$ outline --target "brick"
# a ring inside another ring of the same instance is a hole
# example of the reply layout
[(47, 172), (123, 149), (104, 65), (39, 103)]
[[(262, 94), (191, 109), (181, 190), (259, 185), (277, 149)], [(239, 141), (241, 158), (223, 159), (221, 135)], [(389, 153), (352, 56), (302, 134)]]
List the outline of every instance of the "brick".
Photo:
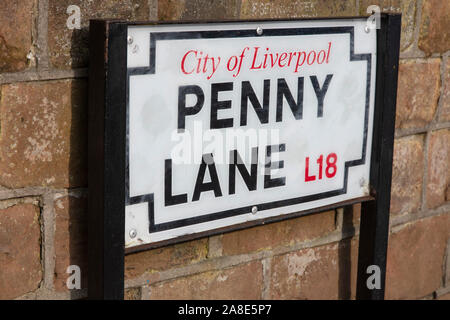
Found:
[(371, 13), (367, 13), (367, 8), (372, 5), (376, 5), (380, 8), (381, 12), (392, 13), (402, 13), (401, 40), (401, 51), (403, 51), (410, 47), (413, 43), (415, 26), (416, 4), (416, 0), (360, 0), (360, 15), (368, 15)]
[(32, 32), (34, 15), (37, 9), (37, 5), (35, 0), (23, 0), (19, 1), (0, 1), (0, 72), (15, 72), (25, 70), (29, 65), (27, 55), (32, 48)]
[(224, 234), (222, 240), (222, 251), (224, 255), (231, 255), (247, 253), (264, 249), (268, 249), (283, 245), (289, 245), (300, 242), (314, 239), (332, 232), (335, 228), (335, 215), (333, 210), (328, 212), (320, 213), (270, 224)]
[(277, 256), (272, 259), (270, 283), (270, 299), (349, 299), (355, 296), (357, 261), (357, 253), (358, 241), (356, 239), (351, 241), (348, 240), (319, 247), (305, 249), (283, 255)]
[(124, 295), (124, 300), (141, 300), (141, 288), (128, 288), (130, 289), (126, 289)]
[(441, 105), (441, 109), (439, 118), (440, 122), (450, 122), (450, 59), (446, 59), (445, 67), (443, 85), (443, 90), (441, 98), (442, 103)]
[(450, 214), (447, 214), (420, 220), (407, 224), (398, 231), (390, 235), (387, 260), (386, 289), (386, 299), (415, 299), (424, 297), (432, 293), (441, 286), (443, 277), (443, 267), (445, 248), (450, 235)]
[(206, 259), (207, 253), (207, 249), (208, 239), (202, 239), (193, 241), (187, 242), (165, 247), (128, 255), (125, 258), (125, 278), (127, 279), (136, 277), (146, 273), (151, 273), (162, 270), (174, 268), (178, 266), (182, 266), (192, 264), (200, 261)]
[(442, 129), (444, 130), (433, 131), (430, 135), (428, 150), (428, 176), (426, 194), (427, 192), (427, 206), (430, 208), (434, 208), (438, 207), (446, 202), (450, 201), (450, 129)]
[(35, 186), (70, 187), (83, 186), (87, 185), (87, 119), (86, 82), (79, 80), (64, 80), (60, 81), (33, 82), (3, 85), (0, 89), (0, 112), (1, 116), (0, 121), (0, 185), (12, 188)]
[(181, 19), (185, 9), (185, 0), (161, 0), (163, 1), (158, 1), (158, 19), (162, 21), (173, 20)]
[(72, 196), (66, 196), (56, 200), (54, 204), (55, 216), (55, 236), (54, 240), (55, 254), (55, 265), (54, 286), (57, 291), (63, 291), (67, 290), (66, 282), (69, 275), (66, 271), (70, 265), (76, 265), (80, 267), (81, 275), (81, 288), (87, 288), (87, 256), (88, 252), (87, 239), (88, 235), (87, 212), (87, 197), (83, 196), (78, 197)]
[(0, 209), (0, 299), (13, 299), (35, 290), (38, 288), (42, 279), (42, 273), (40, 259), (40, 210), (36, 205), (30, 204), (17, 204), (5, 209)]
[[(104, 18), (119, 19), (125, 19), (130, 21), (147, 20), (149, 16), (149, 11), (148, 0), (93, 0), (89, 1), (79, 0), (49, 0), (48, 27), (48, 40), (50, 60), (53, 66), (62, 69), (86, 67), (88, 63), (88, 28), (90, 19)], [(70, 15), (66, 12), (69, 5), (76, 5), (80, 8), (81, 14), (81, 29), (76, 29), (70, 30), (66, 25), (68, 19)]]
[(150, 286), (149, 291), (149, 299), (154, 300), (159, 300), (163, 299), (172, 300), (180, 299), (193, 300), (239, 299), (244, 300), (250, 300), (261, 299), (261, 294), (263, 285), (262, 264), (258, 261), (254, 261), (249, 263), (226, 269), (212, 271), (160, 283)]
[(417, 128), (425, 128), (432, 120), (436, 110), (440, 92), (440, 59), (431, 59), (427, 60), (411, 60), (401, 61), (399, 68), (398, 93), (397, 99), (396, 128), (404, 129)]
[(241, 18), (245, 19), (254, 18), (284, 18), (309, 17), (349, 16), (357, 14), (356, 13), (355, 1), (349, 0), (324, 1), (318, 0), (281, 0), (277, 1), (265, 0), (242, 0), (241, 9)]
[(409, 213), (415, 212), (420, 209), (421, 203), (422, 185), (424, 169), (424, 159), (423, 142), (424, 140), (422, 135), (415, 135), (394, 140), (394, 150), (393, 169), (391, 191), (391, 205), (390, 210), (392, 214)]
[(450, 28), (450, 1), (434, 0), (423, 0), (422, 5), (422, 21), (420, 27), (420, 31), (418, 45), (421, 50), (425, 52), (425, 54), (430, 55), (433, 53), (443, 53), (450, 50), (450, 35), (448, 31)]
[(213, 1), (207, 0), (160, 0), (158, 4), (158, 16), (160, 20), (182, 20), (227, 19), (238, 18), (239, 0), (217, 0)]

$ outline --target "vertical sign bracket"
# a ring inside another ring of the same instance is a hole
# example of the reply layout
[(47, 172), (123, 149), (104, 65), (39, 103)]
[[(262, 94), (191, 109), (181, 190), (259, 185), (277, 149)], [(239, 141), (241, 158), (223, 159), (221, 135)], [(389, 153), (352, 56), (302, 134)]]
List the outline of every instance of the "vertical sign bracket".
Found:
[[(370, 180), (371, 187), (375, 200), (362, 203), (361, 213), (356, 298), (361, 299), (380, 300), (384, 299), (386, 270), (387, 247), (389, 230), (389, 218), (394, 138), (397, 87), (401, 20), (401, 15), (381, 15), (381, 28), (377, 30), (377, 73), (374, 124)], [(371, 274), (369, 266), (375, 266), (380, 272), (379, 287), (369, 288), (368, 281)]]
[(91, 21), (90, 28), (90, 61), (89, 80), (90, 84), (89, 101), (89, 140), (88, 144), (89, 162), (88, 182), (89, 186), (88, 248), (88, 295), (90, 299), (124, 299), (124, 267), (125, 189), (123, 181), (125, 181), (125, 155), (126, 77), (121, 75), (126, 75), (127, 35), (127, 23), (110, 23), (106, 21)]

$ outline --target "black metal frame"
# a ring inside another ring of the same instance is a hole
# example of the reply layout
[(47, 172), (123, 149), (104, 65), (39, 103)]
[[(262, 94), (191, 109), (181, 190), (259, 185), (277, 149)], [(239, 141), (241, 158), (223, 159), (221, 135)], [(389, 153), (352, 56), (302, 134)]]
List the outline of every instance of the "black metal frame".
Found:
[[(357, 299), (383, 299), (384, 289), (389, 218), (390, 186), (392, 171), (392, 162), (400, 28), (400, 15), (382, 14), (381, 19), (381, 29), (377, 30), (377, 68), (374, 123), (370, 179), (371, 195), (327, 206), (286, 215), (258, 220), (177, 238), (143, 246), (138, 249), (124, 250), (124, 235), (126, 191), (124, 183), (126, 176), (126, 132), (127, 68), (126, 64), (127, 48), (127, 29), (129, 25), (142, 24), (158, 24), (151, 22), (134, 23), (119, 21), (92, 20), (90, 25), (89, 116), (89, 278), (88, 295), (90, 299), (124, 299), (124, 254), (193, 239), (278, 221), (362, 202), (357, 293)], [(377, 264), (382, 272), (382, 287), (378, 290), (368, 290), (366, 284), (367, 275), (365, 271), (369, 265)], [(209, 21), (196, 22), (175, 22), (178, 23), (205, 23)], [(341, 19), (343, 18), (327, 18), (319, 20)], [(278, 21), (276, 20), (251, 20), (254, 21)], [(216, 23), (225, 21), (210, 21)]]
[(122, 299), (124, 295), (124, 237), (125, 219), (124, 215), (125, 201), (125, 190), (124, 186), (125, 176), (125, 100), (126, 78), (115, 77), (114, 75), (126, 74), (126, 65), (127, 49), (125, 45), (127, 36), (127, 28), (125, 23), (118, 24), (101, 21), (91, 21), (90, 44), (89, 97), (88, 153), (89, 161), (88, 181), (89, 189), (88, 212), (88, 241), (89, 245), (88, 252), (88, 296), (92, 299)]

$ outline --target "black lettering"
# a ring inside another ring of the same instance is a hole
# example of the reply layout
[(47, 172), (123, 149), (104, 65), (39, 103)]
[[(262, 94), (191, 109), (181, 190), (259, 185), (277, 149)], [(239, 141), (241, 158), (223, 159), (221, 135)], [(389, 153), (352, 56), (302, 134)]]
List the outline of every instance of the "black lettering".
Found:
[(270, 81), (269, 79), (264, 80), (263, 93), (263, 105), (262, 107), (249, 81), (242, 81), (241, 104), (240, 125), (243, 126), (247, 125), (247, 114), (248, 100), (250, 100), (255, 111), (261, 123), (268, 123), (269, 109), (270, 82)]
[[(200, 166), (195, 185), (192, 201), (198, 201), (202, 192), (210, 191), (214, 191), (215, 197), (221, 197), (222, 194), (219, 181), (215, 164), (213, 158), (213, 154), (204, 154), (202, 157), (202, 162)], [(211, 179), (211, 182), (205, 183), (203, 182), (206, 171), (206, 167), (208, 168)]]
[(257, 174), (258, 148), (254, 147), (252, 150), (250, 173), (247, 170), (237, 150), (230, 151), (229, 177), (229, 194), (235, 194), (236, 166), (239, 172), (245, 183), (249, 191), (256, 190), (257, 184)]
[(216, 129), (233, 127), (233, 118), (222, 119), (218, 119), (218, 109), (231, 109), (231, 100), (222, 101), (218, 101), (218, 93), (221, 91), (233, 91), (233, 82), (228, 82), (226, 83), (217, 83), (211, 85), (211, 114), (210, 129)]
[(166, 159), (165, 162), (165, 177), (164, 181), (165, 199), (165, 206), (170, 206), (179, 204), (188, 202), (187, 201), (187, 194), (183, 194), (175, 195), (172, 194), (172, 159)]
[[(187, 86), (180, 86), (178, 92), (178, 129), (185, 130), (185, 117), (189, 115), (193, 115), (199, 112), (203, 106), (204, 100), (204, 95), (203, 91), (200, 86), (194, 85), (189, 85)], [(193, 94), (197, 95), (197, 100), (195, 105), (191, 107), (186, 107), (186, 95)]]
[(270, 145), (266, 147), (266, 156), (265, 167), (264, 184), (264, 188), (269, 188), (281, 186), (285, 185), (286, 181), (286, 177), (282, 177), (271, 179), (271, 169), (280, 169), (284, 168), (284, 161), (271, 162), (272, 153), (279, 152), (284, 152), (286, 148), (284, 143), (279, 145)]
[(322, 87), (321, 89), (316, 76), (310, 76), (311, 81), (315, 91), (318, 101), (318, 109), (317, 116), (319, 117), (323, 117), (323, 104), (326, 92), (327, 92), (329, 84), (333, 76), (333, 74), (328, 74)]
[(304, 77), (299, 77), (298, 80), (297, 103), (296, 103), (286, 82), (284, 78), (278, 79), (277, 98), (276, 122), (282, 122), (283, 102), (283, 96), (288, 103), (291, 110), (296, 120), (302, 119), (303, 105)]

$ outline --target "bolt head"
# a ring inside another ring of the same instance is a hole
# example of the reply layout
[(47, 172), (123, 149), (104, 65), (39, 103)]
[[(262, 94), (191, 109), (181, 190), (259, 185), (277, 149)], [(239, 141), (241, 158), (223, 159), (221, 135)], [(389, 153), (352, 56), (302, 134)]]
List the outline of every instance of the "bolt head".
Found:
[(130, 46), (133, 42), (133, 37), (129, 36), (128, 36), (127, 41), (129, 45), (130, 43)]
[(129, 232), (130, 239), (131, 238), (135, 238), (137, 236), (137, 232), (136, 229), (131, 229)]
[(262, 35), (263, 34), (263, 30), (262, 27), (257, 27), (256, 31), (257, 35)]
[(257, 206), (253, 206), (251, 211), (254, 216), (258, 211), (258, 210)]

